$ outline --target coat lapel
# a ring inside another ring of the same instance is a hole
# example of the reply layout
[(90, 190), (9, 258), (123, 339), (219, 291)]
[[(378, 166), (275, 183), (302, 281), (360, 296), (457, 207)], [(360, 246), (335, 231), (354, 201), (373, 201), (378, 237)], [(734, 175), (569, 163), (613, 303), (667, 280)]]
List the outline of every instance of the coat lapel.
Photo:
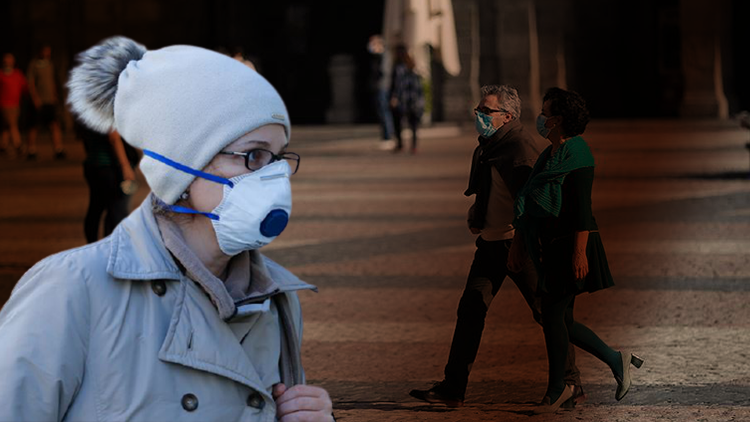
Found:
[(236, 341), (226, 341), (236, 337), (227, 323), (220, 319), (215, 309), (208, 299), (191, 281), (184, 279), (179, 285), (179, 292), (168, 331), (159, 353), (160, 360), (215, 374), (236, 381), (268, 396), (260, 378), (242, 346)]

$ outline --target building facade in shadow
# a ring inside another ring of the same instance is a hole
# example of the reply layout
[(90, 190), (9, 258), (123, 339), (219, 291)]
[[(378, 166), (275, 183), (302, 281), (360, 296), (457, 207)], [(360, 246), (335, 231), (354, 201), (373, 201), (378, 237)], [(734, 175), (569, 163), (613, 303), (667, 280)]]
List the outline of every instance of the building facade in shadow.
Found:
[[(538, 114), (542, 93), (550, 86), (562, 86), (580, 92), (588, 101), (594, 118), (727, 118), (750, 107), (750, 68), (745, 47), (750, 43), (750, 27), (743, 22), (750, 16), (750, 4), (743, 0), (718, 0), (710, 3), (697, 0), (452, 0), (461, 66), (458, 76), (449, 75), (440, 64), (438, 51), (431, 67), (432, 121), (467, 122), (472, 118), (471, 110), (478, 100), (478, 86), (502, 82), (516, 87), (525, 101), (525, 117)], [(153, 49), (172, 44), (191, 44), (229, 52), (240, 49), (281, 93), (296, 124), (374, 123), (377, 116), (366, 84), (370, 67), (366, 45), (370, 36), (382, 31), (385, 0), (369, 2), (281, 0), (270, 2), (249, 2), (230, 0), (10, 0), (0, 4), (0, 13), (6, 21), (0, 24), (0, 47), (15, 54), (22, 69), (40, 44), (50, 44), (63, 80), (77, 53), (111, 35), (126, 35)]]

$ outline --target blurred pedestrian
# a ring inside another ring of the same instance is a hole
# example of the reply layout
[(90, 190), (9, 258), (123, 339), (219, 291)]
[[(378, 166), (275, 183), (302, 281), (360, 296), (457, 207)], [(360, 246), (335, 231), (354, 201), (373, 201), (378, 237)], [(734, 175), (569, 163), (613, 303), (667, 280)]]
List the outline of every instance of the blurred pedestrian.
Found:
[(421, 77), (415, 70), (415, 63), (404, 44), (398, 44), (395, 49), (395, 58), (391, 77), (390, 96), (390, 103), (396, 139), (395, 153), (401, 151), (403, 147), (402, 134), (402, 122), (405, 118), (412, 132), (411, 154), (417, 153), (417, 132), (424, 109), (425, 103)]
[(643, 360), (627, 351), (616, 351), (606, 344), (591, 330), (574, 319), (573, 312), (576, 295), (585, 292), (594, 292), (614, 285), (597, 225), (592, 212), (591, 197), (594, 175), (594, 158), (587, 144), (581, 136), (590, 120), (584, 99), (579, 94), (558, 88), (551, 88), (544, 94), (542, 111), (537, 120), (537, 131), (552, 143), (540, 155), (528, 181), (518, 195), (515, 202), (515, 225), (517, 229), (509, 256), (508, 265), (511, 271), (519, 271), (528, 256), (536, 266), (538, 275), (537, 294), (541, 296), (543, 326), (549, 366), (548, 384), (542, 404), (535, 409), (535, 413), (553, 413), (575, 393), (564, 379), (565, 364), (568, 357), (570, 341), (608, 365), (617, 383), (615, 398), (619, 401), (624, 397), (631, 385), (630, 364), (640, 368)]
[(19, 129), (19, 121), (21, 100), (23, 95), (28, 92), (28, 88), (26, 80), (22, 72), (15, 67), (15, 56), (11, 53), (6, 53), (3, 55), (2, 68), (0, 75), (0, 112), (2, 119), (2, 133), (0, 143), (0, 154), (3, 155), (6, 153), (9, 137), (16, 152), (16, 156), (20, 156), (22, 149), (22, 141)]
[(385, 77), (383, 70), (383, 57), (385, 52), (385, 48), (382, 36), (378, 34), (370, 36), (367, 46), (370, 63), (368, 85), (368, 89), (372, 99), (374, 107), (376, 111), (381, 132), (381, 149), (392, 149), (395, 144), (391, 139), (394, 131), (394, 125), (389, 103), (389, 93), (388, 78)]
[(60, 124), (60, 108), (59, 93), (54, 64), (52, 60), (52, 48), (48, 45), (43, 45), (39, 51), (37, 56), (32, 59), (28, 67), (27, 76), (29, 90), (33, 104), (31, 123), (28, 134), (27, 158), (32, 160), (37, 158), (37, 151), (36, 142), (39, 127), (45, 127), (49, 129), (54, 148), (54, 159), (63, 159), (66, 155), (64, 148)]
[(137, 187), (135, 171), (139, 158), (138, 152), (130, 145), (122, 141), (118, 132), (114, 130), (107, 134), (92, 130), (80, 122), (75, 122), (76, 136), (83, 141), (86, 154), (84, 162), (84, 176), (89, 188), (89, 204), (84, 221), (84, 231), (87, 243), (92, 243), (99, 239), (99, 231), (101, 220), (104, 215), (103, 237), (109, 236), (120, 221), (128, 215), (131, 196)]
[(233, 59), (210, 50), (182, 45), (150, 50), (125, 37), (109, 38), (79, 55), (79, 64), (72, 70), (68, 84), (70, 109), (89, 127), (107, 134), (116, 128), (124, 140), (145, 153), (139, 166), (152, 191), (139, 208), (122, 221), (105, 240), (54, 255), (36, 264), (18, 282), (0, 314), (0, 395), (8, 405), (0, 407), (1, 421), (119, 420), (126, 421), (205, 420), (226, 421), (332, 421), (332, 403), (325, 389), (306, 385), (300, 355), (302, 319), (298, 290), (315, 289), (258, 252), (285, 229), (291, 209), (290, 176), (296, 172), (300, 156), (286, 151), (291, 126), (284, 102), (270, 83), (256, 72)]
[[(468, 188), (464, 194), (476, 196), (468, 215), (468, 226), (471, 232), (477, 235), (476, 250), (464, 291), (458, 306), (457, 319), (447, 364), (444, 370), (445, 378), (427, 390), (412, 390), (409, 395), (433, 403), (443, 403), (455, 408), (463, 405), (470, 372), (478, 352), (487, 312), (507, 275), (515, 283), (528, 305), (536, 322), (542, 323), (540, 304), (535, 294), (537, 272), (529, 259), (519, 268), (509, 272), (506, 263), (514, 234), (513, 221), (513, 201), (531, 173), (532, 167), (542, 149), (541, 143), (525, 131), (520, 121), (521, 101), (515, 89), (506, 85), (489, 85), (481, 88), (481, 100), (474, 112), (479, 144), (474, 151)], [(580, 377), (572, 347), (567, 364), (565, 382), (576, 387), (578, 404), (585, 399), (581, 385)]]
[(246, 55), (243, 48), (240, 46), (235, 46), (232, 56), (234, 59), (244, 64), (252, 69), (257, 71), (256, 67), (253, 62)]

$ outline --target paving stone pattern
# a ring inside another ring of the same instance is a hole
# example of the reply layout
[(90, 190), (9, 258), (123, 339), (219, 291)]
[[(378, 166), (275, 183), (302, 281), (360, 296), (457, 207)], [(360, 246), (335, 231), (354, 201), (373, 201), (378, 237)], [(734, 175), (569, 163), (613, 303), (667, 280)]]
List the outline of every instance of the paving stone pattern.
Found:
[[(647, 360), (642, 368), (633, 372), (633, 388), (621, 403), (614, 399), (616, 384), (607, 367), (581, 350), (576, 354), (588, 400), (576, 409), (538, 417), (530, 411), (545, 391), (547, 362), (542, 334), (513, 283), (504, 283), (489, 312), (481, 348), (472, 372), (464, 408), (456, 409), (422, 403), (407, 396), (411, 388), (425, 388), (441, 378), (455, 322), (455, 311), (473, 255), (475, 238), (465, 226), (466, 211), (472, 200), (463, 196), (476, 135), (451, 125), (424, 128), (418, 154), (394, 154), (380, 149), (375, 125), (295, 128), (290, 149), (302, 155), (301, 171), (293, 177), (294, 209), (288, 229), (264, 252), (319, 288), (319, 293), (301, 292), (305, 322), (303, 357), (309, 382), (329, 389), (340, 421), (750, 421), (750, 186), (746, 132), (730, 122), (594, 121), (585, 135), (597, 160), (593, 205), (616, 283), (612, 289), (576, 298), (576, 318), (591, 327), (612, 347), (630, 349)], [(51, 151), (42, 150), (37, 163), (0, 157), (0, 301), (4, 301), (22, 272), (46, 255), (84, 244), (82, 223), (88, 200), (82, 169), (83, 149), (78, 141), (68, 140), (69, 158), (53, 162)], [(135, 195), (134, 206), (147, 194), (145, 186)]]

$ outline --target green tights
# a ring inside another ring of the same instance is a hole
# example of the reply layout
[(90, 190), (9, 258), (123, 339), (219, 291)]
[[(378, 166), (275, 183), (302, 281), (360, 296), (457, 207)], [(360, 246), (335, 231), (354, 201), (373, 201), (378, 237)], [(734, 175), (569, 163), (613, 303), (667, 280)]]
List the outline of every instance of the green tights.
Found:
[(564, 377), (569, 341), (579, 348), (591, 354), (609, 366), (616, 379), (622, 379), (623, 371), (621, 355), (606, 344), (590, 329), (584, 325), (574, 321), (573, 314), (575, 295), (571, 294), (564, 296), (547, 296), (542, 298), (542, 311), (543, 329), (548, 359), (549, 370), (547, 391), (545, 395), (549, 397), (553, 404), (562, 393), (565, 387)]

